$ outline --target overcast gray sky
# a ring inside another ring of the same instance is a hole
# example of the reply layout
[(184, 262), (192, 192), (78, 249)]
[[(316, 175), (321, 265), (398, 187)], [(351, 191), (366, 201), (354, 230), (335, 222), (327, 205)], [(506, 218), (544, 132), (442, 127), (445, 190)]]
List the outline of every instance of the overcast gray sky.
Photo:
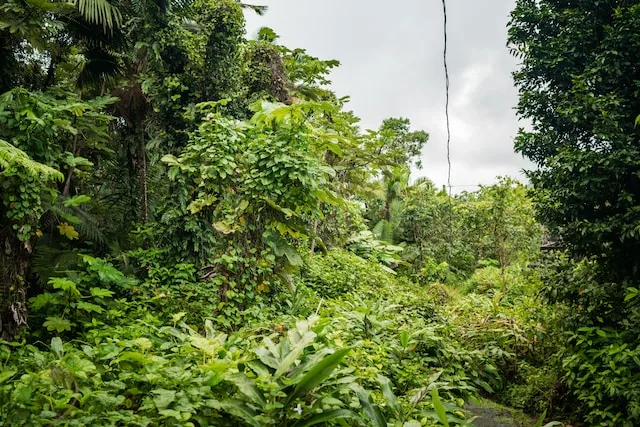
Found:
[[(362, 120), (362, 127), (375, 129), (386, 117), (406, 117), (411, 120), (413, 128), (427, 131), (431, 135), (423, 154), (423, 169), (414, 172), (413, 177), (426, 176), (439, 185), (445, 185), (447, 176), (444, 74), (442, 61), (443, 35), (442, 4), (440, 0), (404, 0), (395, 2), (376, 0), (327, 0), (320, 2), (300, 0), (254, 0), (255, 4), (266, 4), (270, 9), (263, 18), (247, 12), (247, 32), (251, 38), (261, 26), (272, 27), (280, 36), (280, 42), (290, 48), (303, 47), (311, 54), (323, 59), (339, 59), (342, 65), (331, 76), (333, 90), (340, 96), (349, 95), (351, 99), (349, 106)], [(452, 185), (458, 186), (493, 183), (497, 175), (507, 175), (523, 179), (520, 170), (530, 164), (513, 151), (513, 140), (519, 126), (513, 107), (517, 104), (517, 92), (510, 77), (517, 64), (506, 49), (506, 24), (515, 0), (448, 0), (448, 63), (450, 79), (450, 98)], [(457, 191), (475, 189), (471, 187), (455, 187)]]

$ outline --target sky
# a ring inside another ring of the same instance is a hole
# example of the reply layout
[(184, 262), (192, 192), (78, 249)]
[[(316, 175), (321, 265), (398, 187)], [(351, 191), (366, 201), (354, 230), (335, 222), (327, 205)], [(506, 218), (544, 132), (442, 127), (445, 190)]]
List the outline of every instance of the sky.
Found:
[[(268, 5), (268, 12), (262, 17), (246, 12), (248, 37), (253, 37), (260, 27), (269, 26), (280, 36), (279, 43), (291, 48), (306, 48), (309, 54), (324, 59), (338, 59), (342, 65), (331, 74), (332, 88), (338, 96), (350, 96), (351, 100), (347, 107), (362, 119), (362, 129), (375, 129), (386, 117), (408, 117), (414, 130), (425, 130), (431, 135), (422, 153), (422, 169), (413, 171), (412, 178), (426, 176), (440, 186), (447, 184), (445, 97), (445, 84), (443, 62), (443, 13), (441, 0), (404, 0), (395, 2), (376, 0), (326, 0), (319, 2), (300, 0), (253, 0), (255, 4)], [(451, 182), (454, 192), (473, 191), (475, 185), (495, 183), (497, 176), (506, 175), (524, 180), (521, 170), (532, 165), (513, 151), (513, 139), (522, 125), (516, 117), (517, 92), (510, 74), (517, 68), (517, 60), (510, 56), (506, 47), (508, 14), (514, 6), (515, 0), (447, 0), (448, 63), (450, 86), (451, 162)]]

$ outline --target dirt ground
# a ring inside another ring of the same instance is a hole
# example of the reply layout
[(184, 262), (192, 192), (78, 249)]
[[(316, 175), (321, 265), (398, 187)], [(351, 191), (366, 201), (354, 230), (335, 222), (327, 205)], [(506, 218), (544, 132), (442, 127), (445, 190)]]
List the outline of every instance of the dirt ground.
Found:
[(471, 401), (465, 408), (472, 417), (476, 417), (472, 422), (477, 427), (530, 427), (535, 425), (535, 421), (524, 421), (522, 416), (516, 417), (513, 413), (506, 409), (491, 405), (485, 405), (481, 402), (481, 407)]

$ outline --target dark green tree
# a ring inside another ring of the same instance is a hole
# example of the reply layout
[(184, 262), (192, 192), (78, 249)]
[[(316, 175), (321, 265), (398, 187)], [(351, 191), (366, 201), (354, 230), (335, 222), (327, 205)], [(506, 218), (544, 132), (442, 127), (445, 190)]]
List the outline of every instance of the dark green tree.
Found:
[(522, 59), (522, 66), (513, 74), (521, 95), (518, 110), (520, 117), (532, 120), (532, 130), (522, 130), (516, 140), (516, 150), (535, 162), (538, 168), (528, 174), (537, 191), (536, 202), (540, 217), (552, 230), (563, 238), (565, 244), (578, 256), (597, 256), (612, 280), (617, 281), (640, 278), (640, 258), (626, 255), (640, 251), (640, 132), (633, 126), (640, 109), (640, 70), (637, 65), (640, 48), (640, 6), (634, 1), (544, 1), (520, 0), (512, 14), (509, 39), (514, 53)]
[(640, 420), (640, 382), (638, 326), (638, 299), (634, 297), (640, 276), (640, 131), (634, 124), (640, 110), (640, 5), (637, 1), (617, 0), (594, 1), (538, 0), (519, 0), (511, 16), (509, 42), (514, 53), (523, 63), (513, 76), (520, 92), (519, 116), (532, 121), (531, 130), (521, 130), (515, 142), (516, 150), (536, 163), (537, 168), (527, 174), (535, 188), (534, 199), (540, 219), (563, 243), (575, 259), (589, 258), (567, 275), (556, 274), (557, 283), (549, 285), (549, 295), (572, 307), (567, 324), (570, 332), (568, 351), (564, 356), (565, 380), (573, 394), (582, 405), (575, 405), (589, 425), (636, 425)]

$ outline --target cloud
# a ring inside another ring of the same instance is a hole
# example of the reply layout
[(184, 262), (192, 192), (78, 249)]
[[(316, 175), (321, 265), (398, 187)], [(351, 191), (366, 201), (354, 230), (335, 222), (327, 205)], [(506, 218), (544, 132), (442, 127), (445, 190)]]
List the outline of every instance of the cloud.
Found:
[[(414, 171), (414, 177), (426, 176), (439, 185), (445, 184), (447, 179), (444, 73), (443, 68), (443, 34), (441, 1), (410, 0), (394, 3), (377, 0), (326, 0), (320, 3), (295, 0), (264, 0), (270, 11), (263, 18), (247, 13), (247, 27), (250, 35), (262, 26), (271, 26), (281, 37), (281, 42), (290, 47), (305, 47), (310, 54), (323, 58), (340, 60), (343, 65), (332, 74), (332, 88), (340, 96), (349, 95), (351, 99), (349, 106), (362, 120), (363, 128), (376, 128), (385, 117), (409, 117), (414, 128), (430, 132), (430, 139), (423, 153), (423, 169)], [(513, 151), (513, 141), (519, 126), (514, 109), (517, 102), (517, 92), (510, 77), (517, 64), (506, 49), (506, 27), (509, 12), (514, 6), (514, 0), (469, 1), (449, 0), (448, 5), (448, 63), (450, 74), (450, 102), (452, 185), (459, 186), (493, 183), (496, 176), (507, 175), (523, 178), (519, 171), (531, 164)], [(461, 189), (473, 189), (469, 187), (455, 187)]]

